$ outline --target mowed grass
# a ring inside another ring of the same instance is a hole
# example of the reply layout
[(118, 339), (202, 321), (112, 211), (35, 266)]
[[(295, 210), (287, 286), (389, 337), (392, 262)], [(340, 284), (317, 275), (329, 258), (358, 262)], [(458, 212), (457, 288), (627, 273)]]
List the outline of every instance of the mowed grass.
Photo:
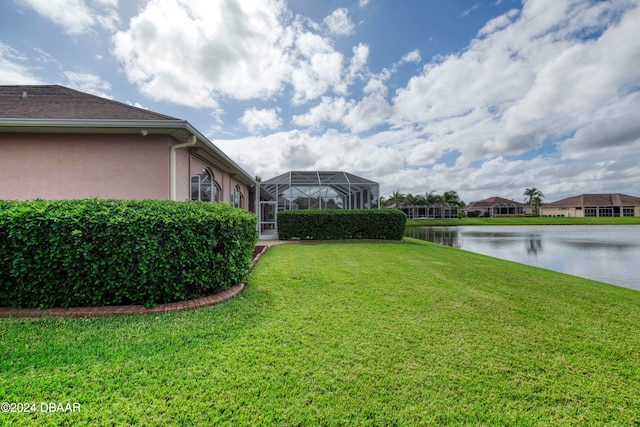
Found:
[(80, 413), (0, 413), (0, 425), (312, 425), (519, 425), (639, 425), (640, 412), (640, 292), (539, 269), (408, 238), (404, 242), (304, 243), (272, 247), (259, 261), (243, 294), (221, 305), (187, 312), (127, 317), (92, 318), (0, 319), (0, 402), (80, 402)]

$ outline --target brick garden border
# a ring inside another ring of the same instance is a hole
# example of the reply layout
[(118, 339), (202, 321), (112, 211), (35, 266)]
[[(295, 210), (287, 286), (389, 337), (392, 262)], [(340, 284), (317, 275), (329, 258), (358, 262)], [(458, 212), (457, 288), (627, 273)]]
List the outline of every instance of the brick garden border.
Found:
[[(172, 303), (160, 304), (155, 307), (147, 309), (142, 305), (108, 306), (96, 307), (81, 307), (59, 308), (42, 309), (32, 308), (14, 308), (0, 307), (0, 318), (20, 318), (59, 317), (86, 317), (120, 315), (152, 314), (177, 311), (188, 310), (218, 304), (228, 300), (239, 294), (245, 287), (245, 283), (240, 283), (230, 288), (218, 293), (192, 300), (174, 302)], [(256, 246), (252, 258), (252, 262), (250, 268), (251, 271), (259, 259), (267, 250), (268, 246)]]

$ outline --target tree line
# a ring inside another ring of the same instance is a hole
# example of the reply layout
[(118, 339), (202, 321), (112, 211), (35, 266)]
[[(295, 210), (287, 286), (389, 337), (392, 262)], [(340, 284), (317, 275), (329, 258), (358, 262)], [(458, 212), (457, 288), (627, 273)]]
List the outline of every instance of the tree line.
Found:
[[(381, 206), (388, 207), (394, 206), (399, 209), (402, 205), (410, 207), (408, 208), (414, 211), (417, 206), (448, 206), (464, 207), (466, 203), (462, 201), (456, 191), (446, 191), (442, 194), (437, 194), (435, 191), (427, 192), (423, 195), (421, 194), (415, 195), (411, 193), (404, 194), (398, 188), (387, 197), (382, 197), (380, 201)], [(545, 196), (541, 191), (534, 187), (525, 189), (523, 196), (525, 196), (524, 202), (533, 207), (533, 213), (537, 215), (539, 206), (542, 206), (542, 200)]]
[(407, 205), (410, 207), (419, 206), (452, 205), (460, 207), (466, 206), (465, 204), (460, 198), (456, 191), (447, 191), (442, 194), (438, 194), (434, 191), (428, 192), (423, 195), (414, 195), (411, 193), (404, 194), (399, 190), (395, 190), (387, 198), (383, 197), (381, 199), (381, 205), (387, 207), (393, 206), (398, 207), (403, 205)]

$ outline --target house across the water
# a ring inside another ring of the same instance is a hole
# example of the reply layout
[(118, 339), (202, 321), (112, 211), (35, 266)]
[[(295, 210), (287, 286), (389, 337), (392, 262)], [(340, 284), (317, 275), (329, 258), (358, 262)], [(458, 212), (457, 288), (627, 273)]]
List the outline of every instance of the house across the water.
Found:
[(591, 217), (629, 217), (640, 216), (640, 197), (631, 196), (617, 193), (610, 194), (583, 194), (544, 204), (539, 207), (541, 216)]
[(515, 201), (499, 197), (493, 197), (482, 200), (473, 202), (465, 206), (462, 210), (469, 216), (492, 217), (502, 215), (524, 215), (532, 213), (532, 206)]

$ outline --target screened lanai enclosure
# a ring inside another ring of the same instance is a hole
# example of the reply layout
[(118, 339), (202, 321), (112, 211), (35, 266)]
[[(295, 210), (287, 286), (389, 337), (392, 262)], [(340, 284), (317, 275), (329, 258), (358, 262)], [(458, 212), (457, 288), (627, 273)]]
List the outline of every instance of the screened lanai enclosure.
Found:
[(261, 233), (267, 230), (277, 230), (277, 212), (283, 210), (320, 209), (364, 209), (379, 208), (379, 184), (361, 177), (343, 171), (291, 171), (260, 183), (261, 194), (268, 193), (269, 197), (261, 197), (260, 228)]

